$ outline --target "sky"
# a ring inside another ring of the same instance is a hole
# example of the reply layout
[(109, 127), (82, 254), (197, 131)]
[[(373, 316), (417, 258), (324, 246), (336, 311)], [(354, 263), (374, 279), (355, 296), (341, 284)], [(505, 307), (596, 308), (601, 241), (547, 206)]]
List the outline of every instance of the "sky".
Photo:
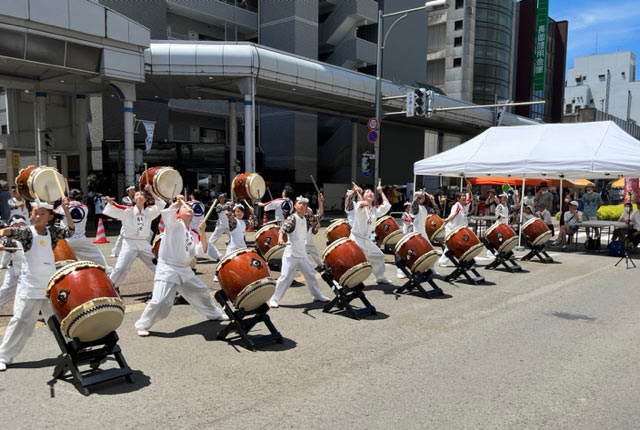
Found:
[[(569, 24), (567, 68), (572, 67), (574, 58), (581, 56), (631, 50), (640, 57), (640, 0), (550, 0), (549, 16), (557, 21), (567, 20)], [(636, 73), (640, 74), (639, 67)]]

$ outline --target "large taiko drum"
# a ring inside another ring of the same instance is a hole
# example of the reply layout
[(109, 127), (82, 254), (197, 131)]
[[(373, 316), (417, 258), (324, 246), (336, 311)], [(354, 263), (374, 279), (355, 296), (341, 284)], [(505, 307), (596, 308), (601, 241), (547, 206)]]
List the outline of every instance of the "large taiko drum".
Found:
[(66, 180), (55, 168), (46, 166), (37, 167), (34, 164), (20, 170), (15, 180), (17, 190), (22, 197), (28, 201), (41, 200), (39, 201), (53, 202), (63, 197), (57, 184), (58, 182), (62, 185), (63, 189), (66, 188)]
[(482, 252), (483, 246), (478, 238), (472, 230), (465, 226), (460, 226), (448, 234), (445, 239), (447, 248), (451, 251), (455, 258), (462, 262), (469, 261), (473, 259)]
[[(154, 237), (152, 244), (152, 252), (156, 258), (156, 259), (159, 258), (159, 253), (160, 245), (162, 241), (164, 234), (165, 233), (160, 233)], [(194, 258), (190, 261), (190, 267), (194, 270), (197, 264), (197, 260), (198, 259)]]
[(223, 258), (216, 267), (216, 275), (223, 291), (236, 308), (242, 308), (246, 311), (253, 311), (268, 301), (275, 291), (275, 280), (271, 278), (268, 266), (264, 259), (256, 252), (246, 248), (235, 251)]
[(377, 240), (379, 246), (384, 249), (387, 245), (391, 246), (395, 246), (402, 237), (402, 231), (393, 217), (389, 216), (383, 216), (376, 221), (375, 230), (376, 242)]
[(326, 231), (327, 241), (327, 246), (339, 239), (344, 238), (348, 238), (351, 232), (351, 228), (349, 224), (347, 219), (342, 218), (334, 221), (328, 226)]
[(552, 235), (551, 232), (547, 226), (541, 219), (537, 218), (533, 218), (524, 224), (522, 228), (525, 235), (532, 245), (537, 246), (537, 245), (546, 243)]
[(66, 240), (62, 239), (59, 239), (53, 251), (54, 255), (55, 265), (57, 269), (65, 266), (70, 263), (77, 261), (77, 258)]
[(372, 266), (368, 263), (365, 255), (356, 242), (348, 238), (343, 238), (337, 240), (327, 247), (323, 253), (323, 259), (325, 267), (337, 283), (346, 288), (354, 288), (366, 280), (372, 274)]
[(51, 278), (46, 291), (46, 295), (50, 301), (55, 315), (60, 322), (61, 330), (66, 337), (79, 339), (84, 342), (90, 342), (104, 337), (119, 327), (123, 321), (125, 308), (123, 300), (119, 298), (103, 266), (89, 261), (77, 261), (57, 270)]
[(171, 167), (165, 166), (156, 166), (148, 169), (143, 172), (140, 178), (140, 189), (143, 191), (147, 184), (151, 184), (154, 193), (165, 200), (170, 200), (172, 199), (182, 192), (183, 182), (181, 174)]
[[(275, 220), (266, 224), (257, 232), (255, 242), (258, 249), (267, 262), (277, 259), (281, 259), (287, 245), (279, 245), (278, 242), (280, 230), (280, 226)], [(283, 239), (287, 240), (285, 234)]]
[(266, 190), (266, 185), (264, 180), (258, 173), (240, 173), (234, 179), (232, 185), (233, 192), (235, 197), (240, 200), (244, 199), (249, 200), (259, 200), (263, 197)]
[(442, 243), (445, 238), (445, 224), (441, 217), (435, 214), (430, 214), (425, 221), (425, 229), (428, 237), (430, 241)]
[(439, 258), (437, 253), (433, 248), (429, 241), (418, 232), (414, 232), (403, 237), (397, 244), (395, 248), (395, 253), (412, 273), (421, 273), (425, 272), (433, 266)]
[(516, 247), (518, 240), (517, 234), (515, 232), (507, 223), (496, 223), (487, 229), (485, 235), (485, 239), (500, 253), (509, 253)]

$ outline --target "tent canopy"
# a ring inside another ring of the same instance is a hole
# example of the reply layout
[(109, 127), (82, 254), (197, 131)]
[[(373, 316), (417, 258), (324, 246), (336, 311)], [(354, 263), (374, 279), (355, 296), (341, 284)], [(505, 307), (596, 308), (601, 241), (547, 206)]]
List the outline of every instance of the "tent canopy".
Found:
[(485, 176), (550, 178), (599, 178), (636, 177), (640, 176), (640, 142), (629, 135), (611, 121), (570, 124), (544, 124), (527, 126), (493, 127), (461, 145), (439, 154), (414, 163), (414, 175), (481, 177)]

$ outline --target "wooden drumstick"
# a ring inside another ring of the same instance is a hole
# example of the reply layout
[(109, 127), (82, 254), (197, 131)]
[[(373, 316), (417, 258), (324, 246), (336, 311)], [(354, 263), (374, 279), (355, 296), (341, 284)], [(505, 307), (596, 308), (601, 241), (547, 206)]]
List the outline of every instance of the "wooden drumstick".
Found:
[(206, 222), (215, 208), (216, 206), (217, 199), (213, 201), (211, 206), (203, 219), (204, 222), (206, 223)]
[(271, 192), (269, 187), (267, 187), (267, 192), (269, 193), (270, 201), (274, 200)]
[(59, 191), (61, 195), (61, 198), (65, 197), (65, 193), (59, 178), (58, 175), (59, 174), (56, 170), (54, 173), (54, 177)]
[(145, 173), (146, 183), (149, 184), (150, 184), (149, 180), (148, 171), (148, 163), (145, 162), (144, 164), (145, 170), (144, 175)]
[(23, 248), (13, 247), (6, 247), (2, 248), (2, 250), (7, 251), (16, 251), (23, 250)]
[(310, 175), (310, 177), (315, 188), (318, 195), (320, 195), (320, 191), (314, 178), (313, 175)]

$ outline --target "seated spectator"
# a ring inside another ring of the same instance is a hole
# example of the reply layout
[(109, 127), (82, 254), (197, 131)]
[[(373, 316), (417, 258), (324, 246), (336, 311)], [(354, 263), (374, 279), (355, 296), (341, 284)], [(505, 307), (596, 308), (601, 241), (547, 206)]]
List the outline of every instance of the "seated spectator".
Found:
[(582, 213), (577, 210), (579, 205), (577, 201), (574, 200), (569, 203), (569, 211), (564, 214), (564, 225), (560, 228), (559, 241), (554, 243), (562, 245), (562, 250), (566, 250), (566, 240), (567, 236), (573, 234), (577, 233), (578, 229), (578, 225), (582, 220)]
[(546, 206), (542, 203), (538, 203), (536, 206), (537, 212), (536, 210), (535, 216), (539, 217), (547, 226), (551, 231), (552, 233), (552, 237), (555, 233), (551, 215), (549, 211)]

